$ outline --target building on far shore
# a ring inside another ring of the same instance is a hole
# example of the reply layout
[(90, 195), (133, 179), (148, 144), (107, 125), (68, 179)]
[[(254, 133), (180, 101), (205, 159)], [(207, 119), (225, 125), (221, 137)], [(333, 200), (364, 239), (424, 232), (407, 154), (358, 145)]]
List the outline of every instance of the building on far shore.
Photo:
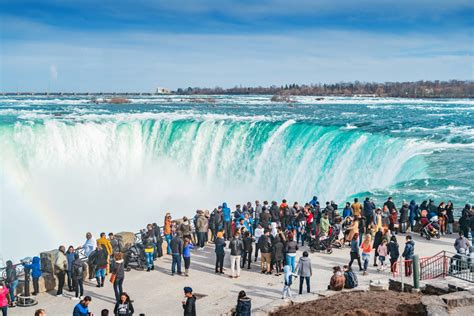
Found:
[(169, 94), (172, 92), (169, 89), (161, 87), (157, 87), (159, 88), (156, 88), (155, 94)]

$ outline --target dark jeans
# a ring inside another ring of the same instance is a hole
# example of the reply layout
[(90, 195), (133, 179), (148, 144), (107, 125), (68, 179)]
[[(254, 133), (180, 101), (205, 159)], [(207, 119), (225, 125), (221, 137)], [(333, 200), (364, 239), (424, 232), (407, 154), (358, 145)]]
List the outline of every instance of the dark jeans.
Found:
[(362, 270), (361, 260), (360, 259), (360, 255), (354, 252), (350, 252), (350, 261), (348, 265), (350, 267), (351, 267), (354, 260), (357, 260), (359, 267), (360, 270)]
[(248, 267), (250, 270), (251, 264), (251, 257), (252, 251), (244, 251), (242, 255), (242, 262), (241, 267), (244, 268), (247, 261), (248, 261)]
[(34, 293), (37, 294), (39, 293), (39, 278), (33, 278), (33, 283)]
[(187, 271), (190, 267), (191, 257), (183, 257), (184, 261), (185, 268)]
[(177, 271), (178, 274), (181, 274), (181, 255), (179, 254), (174, 254), (173, 252), (172, 257), (172, 272), (173, 274)]
[(74, 289), (74, 283), (72, 277), (72, 271), (67, 270), (66, 272), (67, 278), (68, 289), (70, 290), (70, 291)]
[(154, 254), (155, 258), (157, 257), (159, 258), (163, 256), (163, 249), (162, 245), (163, 241), (161, 240), (159, 240), (156, 244), (156, 250)]
[(257, 261), (259, 249), (258, 245), (256, 243), (255, 248), (255, 254), (254, 259), (255, 257), (255, 263)]
[(412, 262), (410, 261), (406, 261), (405, 264), (405, 275), (407, 276), (411, 276), (412, 272)]
[(5, 307), (0, 307), (1, 311), (2, 311), (2, 315), (5, 316), (7, 316), (7, 312), (8, 306), (3, 306)]
[(57, 295), (62, 295), (63, 293), (63, 288), (65, 283), (65, 279), (66, 273), (65, 271), (61, 271), (57, 273), (58, 282), (58, 286)]
[(299, 294), (302, 294), (303, 289), (303, 285), (305, 279), (306, 281), (307, 294), (308, 293), (310, 293), (310, 277), (304, 277), (300, 276), (299, 279), (300, 280), (299, 287)]
[(224, 258), (225, 254), (217, 254), (216, 257), (216, 266), (215, 271), (218, 272), (223, 272), (223, 266)]
[(122, 287), (124, 279), (120, 279), (116, 278), (115, 283), (114, 281), (113, 286), (116, 300), (117, 302), (120, 300), (120, 296), (122, 292), (123, 294), (123, 287)]
[(83, 296), (84, 289), (83, 286), (83, 279), (76, 279), (75, 282), (74, 286), (75, 288), (75, 297), (78, 297)]
[(199, 247), (203, 248), (205, 244), (205, 237), (206, 233), (204, 232), (199, 232), (197, 233), (198, 243)]
[(224, 224), (225, 239), (228, 240), (230, 239), (232, 234), (231, 233), (231, 222), (229, 221), (230, 222), (225, 221)]

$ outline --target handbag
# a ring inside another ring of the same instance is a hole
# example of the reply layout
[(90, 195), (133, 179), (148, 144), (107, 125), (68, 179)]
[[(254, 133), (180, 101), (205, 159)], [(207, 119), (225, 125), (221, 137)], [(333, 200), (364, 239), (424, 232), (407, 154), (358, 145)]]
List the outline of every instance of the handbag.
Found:
[(110, 277), (110, 281), (111, 283), (115, 283), (116, 278), (116, 274), (114, 273), (112, 273)]

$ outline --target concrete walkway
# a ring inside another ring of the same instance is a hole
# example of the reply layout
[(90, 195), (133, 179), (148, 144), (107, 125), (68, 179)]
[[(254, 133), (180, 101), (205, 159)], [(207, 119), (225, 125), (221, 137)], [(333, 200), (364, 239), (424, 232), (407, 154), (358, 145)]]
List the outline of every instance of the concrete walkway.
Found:
[[(124, 291), (128, 292), (134, 301), (135, 315), (142, 313), (146, 315), (177, 315), (182, 314), (183, 286), (191, 286), (194, 290), (195, 294), (204, 295), (196, 301), (198, 315), (218, 315), (229, 311), (236, 304), (238, 292), (243, 289), (252, 300), (252, 308), (260, 307), (280, 298), (283, 285), (283, 276), (268, 276), (260, 273), (260, 260), (252, 264), (251, 270), (243, 269), (239, 279), (229, 279), (230, 265), (230, 255), (226, 254), (225, 263), (226, 275), (215, 275), (214, 270), (214, 263), (215, 257), (213, 244), (209, 244), (204, 250), (192, 250), (190, 277), (170, 275), (171, 260), (170, 256), (165, 256), (155, 261), (155, 271), (133, 271), (126, 273), (124, 284)], [(332, 255), (318, 253), (310, 254), (313, 270), (313, 276), (311, 280), (311, 291), (320, 291), (326, 289), (330, 279), (332, 266), (348, 264), (349, 258), (349, 247), (342, 249), (335, 249)], [(43, 293), (38, 296), (39, 305), (28, 308), (17, 307), (9, 310), (9, 314), (14, 316), (33, 315), (35, 309), (42, 308), (46, 310), (49, 315), (72, 315), (72, 310), (77, 301), (69, 300), (72, 293), (66, 292), (67, 297), (58, 298), (52, 293)], [(85, 282), (85, 295), (89, 295), (93, 298), (89, 309), (97, 316), (103, 308), (107, 308), (112, 312), (114, 304), (114, 294), (111, 284), (107, 281), (104, 288), (96, 288), (94, 283)], [(453, 251), (455, 234), (436, 240), (428, 241), (417, 234), (413, 236), (416, 243), (414, 252), (422, 256), (431, 256), (443, 250)], [(368, 286), (370, 280), (387, 279), (390, 274), (377, 272), (373, 266), (372, 257), (368, 276), (363, 276), (358, 272), (359, 284), (364, 287)], [(399, 235), (400, 253), (404, 250), (404, 235)], [(293, 295), (297, 295), (299, 281), (295, 281), (292, 287)], [(297, 259), (303, 250), (307, 250), (306, 246), (299, 250)], [(354, 271), (358, 271), (357, 264), (353, 265)]]

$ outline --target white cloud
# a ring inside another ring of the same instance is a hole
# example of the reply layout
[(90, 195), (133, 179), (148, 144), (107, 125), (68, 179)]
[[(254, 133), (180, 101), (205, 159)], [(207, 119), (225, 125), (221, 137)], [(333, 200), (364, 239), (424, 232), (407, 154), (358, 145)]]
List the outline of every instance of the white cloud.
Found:
[(400, 36), (363, 32), (335, 31), (303, 32), (278, 35), (218, 35), (121, 33), (112, 38), (104, 34), (97, 33), (92, 36), (80, 35), (55, 41), (15, 42), (3, 48), (3, 90), (46, 90), (43, 65), (51, 65), (51, 79), (61, 68), (61, 80), (55, 83), (55, 89), (63, 91), (152, 91), (157, 85), (173, 88), (192, 86), (218, 86), (228, 87), (236, 85), (278, 85), (290, 82), (304, 83), (332, 82), (353, 80), (370, 81), (392, 81), (429, 79), (472, 79), (472, 66), (474, 62), (470, 35), (456, 34), (446, 37), (415, 34)]

